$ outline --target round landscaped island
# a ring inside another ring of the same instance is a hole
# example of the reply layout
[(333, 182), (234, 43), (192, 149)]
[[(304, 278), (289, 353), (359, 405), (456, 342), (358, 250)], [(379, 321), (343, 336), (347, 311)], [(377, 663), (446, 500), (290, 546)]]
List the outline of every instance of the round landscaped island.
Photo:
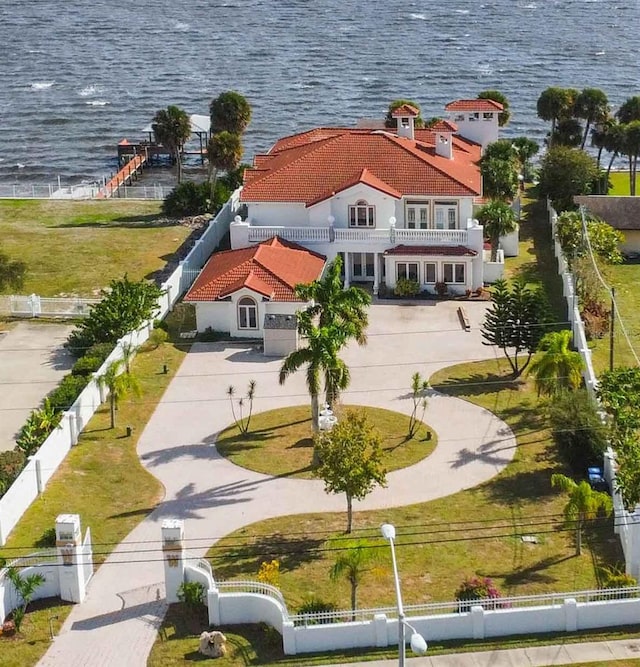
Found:
[[(264, 474), (308, 479), (313, 477), (313, 434), (309, 404), (278, 409), (252, 415), (248, 433), (242, 434), (235, 424), (222, 431), (217, 438), (216, 446), (220, 454), (239, 466)], [(344, 405), (335, 409), (338, 420), (349, 410), (363, 412), (382, 440), (383, 464), (388, 472), (415, 464), (432, 453), (437, 443), (435, 432), (427, 425), (420, 421), (413, 437), (408, 438), (410, 419), (408, 415), (389, 410), (365, 406)]]

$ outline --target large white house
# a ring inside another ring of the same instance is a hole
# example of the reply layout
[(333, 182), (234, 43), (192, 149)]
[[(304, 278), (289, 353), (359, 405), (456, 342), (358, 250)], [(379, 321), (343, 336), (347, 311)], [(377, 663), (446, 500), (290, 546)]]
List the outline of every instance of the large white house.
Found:
[(280, 139), (267, 154), (255, 156), (253, 167), (246, 171), (240, 199), (247, 209), (245, 218), (237, 217), (231, 225), (231, 248), (244, 248), (277, 236), (314, 250), (331, 260), (340, 253), (344, 258), (345, 282), (370, 282), (376, 295), (382, 283), (391, 290), (400, 278), (417, 279), (424, 291), (435, 291), (437, 282), (446, 284), (449, 292), (460, 293), (478, 288), (501, 273), (500, 268), (485, 262), (482, 227), (473, 219), (474, 207), (482, 202), (482, 183), (478, 163), (485, 145), (498, 138), (498, 116), (503, 106), (490, 100), (458, 100), (445, 107), (453, 120), (441, 120), (427, 129), (414, 128), (418, 110), (407, 104), (394, 111), (397, 129), (319, 128)]

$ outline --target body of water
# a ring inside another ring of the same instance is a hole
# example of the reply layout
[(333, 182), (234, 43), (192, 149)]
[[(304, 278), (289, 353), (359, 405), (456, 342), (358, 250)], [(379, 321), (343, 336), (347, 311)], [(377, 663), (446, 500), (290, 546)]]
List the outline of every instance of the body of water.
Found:
[(639, 0), (416, 0), (402, 3), (389, 0), (147, 0), (137, 3), (120, 3), (91, 0), (1, 0), (0, 37), (0, 183), (95, 180), (116, 167), (116, 143), (124, 137), (137, 140), (157, 109), (176, 103), (190, 113), (208, 113), (209, 100), (230, 88), (244, 93), (253, 107), (253, 119), (245, 138), (246, 159), (269, 148), (278, 137), (321, 125), (354, 125), (360, 117), (382, 118), (390, 100), (404, 96), (420, 102), (424, 118), (442, 114), (444, 104), (456, 98), (475, 97), (481, 89), (498, 88), (510, 98), (514, 118), (505, 133), (543, 139), (547, 127), (536, 117), (536, 101), (541, 91), (550, 85), (603, 88), (614, 106), (640, 91)]

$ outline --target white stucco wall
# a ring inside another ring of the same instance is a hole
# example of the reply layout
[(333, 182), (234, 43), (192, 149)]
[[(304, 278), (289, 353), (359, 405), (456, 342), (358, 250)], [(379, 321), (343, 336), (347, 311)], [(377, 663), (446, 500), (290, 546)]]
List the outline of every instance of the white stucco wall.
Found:
[(473, 112), (468, 112), (451, 112), (449, 115), (450, 119), (458, 126), (458, 134), (465, 138), (480, 144), (484, 147), (489, 143), (496, 141), (499, 137), (498, 112), (492, 114), (492, 120), (485, 120), (483, 117), (483, 112), (479, 112), (479, 118), (476, 120), (469, 120), (473, 116)]
[(499, 241), (505, 257), (516, 257), (519, 253), (519, 226), (515, 231), (507, 235), (500, 237)]
[(265, 356), (284, 357), (297, 349), (298, 337), (296, 329), (265, 329), (263, 333), (264, 335), (264, 352)]
[(436, 282), (441, 282), (443, 278), (443, 263), (465, 264), (465, 283), (448, 284), (448, 292), (455, 294), (463, 294), (468, 289), (473, 289), (473, 257), (416, 256), (418, 255), (386, 255), (384, 258), (385, 263), (386, 285), (388, 289), (394, 289), (397, 281), (397, 271), (396, 267), (397, 263), (417, 263), (419, 266), (419, 278), (421, 290), (434, 293), (434, 283), (426, 284), (424, 281), (425, 263), (436, 263)]
[(248, 217), (252, 225), (263, 226), (305, 226), (309, 224), (307, 210), (302, 202), (247, 202)]
[(640, 230), (621, 230), (625, 238), (624, 242), (620, 246), (621, 252), (640, 252)]

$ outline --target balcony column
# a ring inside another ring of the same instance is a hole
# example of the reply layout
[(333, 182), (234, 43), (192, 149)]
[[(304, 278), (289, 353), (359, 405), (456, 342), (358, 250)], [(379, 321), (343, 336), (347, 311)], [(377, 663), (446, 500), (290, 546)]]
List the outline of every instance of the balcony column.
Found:
[(347, 289), (350, 287), (350, 278), (351, 274), (350, 263), (351, 265), (350, 258), (350, 253), (345, 251), (344, 256), (345, 254), (344, 267), (344, 288)]
[(380, 263), (380, 257), (379, 253), (374, 253), (374, 274), (373, 291), (373, 295), (377, 296), (379, 292), (379, 285)]

